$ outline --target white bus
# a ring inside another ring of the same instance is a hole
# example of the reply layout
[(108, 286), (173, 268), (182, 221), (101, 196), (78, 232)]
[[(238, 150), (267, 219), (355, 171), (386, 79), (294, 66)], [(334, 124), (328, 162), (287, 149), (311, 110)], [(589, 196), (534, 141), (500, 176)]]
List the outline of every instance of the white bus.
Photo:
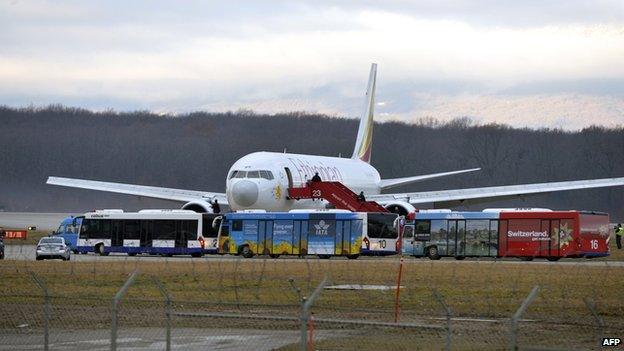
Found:
[(399, 215), (392, 213), (366, 213), (366, 229), (364, 232), (361, 255), (392, 255), (398, 253), (399, 245)]
[(107, 255), (112, 252), (119, 253), (125, 253), (131, 256), (139, 254), (157, 254), (169, 256), (176, 255), (190, 255), (198, 257), (206, 253), (216, 253), (217, 247), (217, 232), (212, 225), (218, 215), (184, 210), (142, 210), (138, 212), (124, 212), (120, 210), (100, 210), (87, 213), (75, 219), (80, 224), (76, 248), (79, 253), (94, 252), (101, 255)]

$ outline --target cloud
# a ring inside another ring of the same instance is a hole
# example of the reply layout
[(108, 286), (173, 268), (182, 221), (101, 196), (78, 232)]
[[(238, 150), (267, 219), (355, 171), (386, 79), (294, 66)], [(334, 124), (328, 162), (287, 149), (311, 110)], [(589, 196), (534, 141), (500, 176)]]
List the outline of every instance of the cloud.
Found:
[(486, 120), (503, 117), (506, 98), (533, 105), (550, 104), (547, 109), (514, 109), (551, 119), (569, 115), (570, 104), (560, 102), (571, 97), (579, 97), (580, 108), (592, 109), (606, 123), (612, 123), (620, 108), (624, 78), (624, 26), (621, 4), (604, 0), (589, 7), (583, 2), (572, 1), (561, 5), (545, 4), (531, 22), (502, 24), (486, 17), (495, 12), (502, 18), (533, 16), (539, 3), (468, 1), (417, 2), (391, 1), (381, 6), (376, 2), (347, 2), (295, 3), (278, 1), (225, 3), (185, 2), (183, 6), (170, 2), (0, 2), (0, 95), (0, 104), (14, 105), (59, 103), (84, 104), (86, 108), (151, 109), (162, 111), (188, 111), (200, 108), (234, 110), (240, 107), (256, 108), (263, 112), (306, 110), (352, 116), (358, 115), (370, 61), (379, 63), (378, 100), (387, 104), (379, 107), (380, 113), (409, 120), (427, 113), (445, 117), (470, 113)]

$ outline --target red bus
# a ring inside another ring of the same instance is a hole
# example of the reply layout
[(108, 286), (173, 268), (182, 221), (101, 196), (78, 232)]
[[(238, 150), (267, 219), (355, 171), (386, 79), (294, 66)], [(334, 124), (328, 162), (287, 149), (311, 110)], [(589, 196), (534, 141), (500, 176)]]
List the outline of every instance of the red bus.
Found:
[(529, 260), (535, 257), (545, 258), (554, 261), (562, 257), (596, 257), (609, 255), (609, 216), (605, 213), (580, 211), (563, 211), (533, 212), (501, 211), (499, 218), (499, 234), (498, 257), (508, 256), (519, 257)]
[(536, 257), (555, 261), (563, 257), (596, 257), (609, 255), (609, 216), (605, 213), (581, 211), (567, 211), (499, 209), (480, 212), (468, 212), (444, 210), (432, 210), (420, 211), (409, 215), (403, 233), (402, 253), (419, 257), (428, 257), (435, 260), (445, 256), (460, 259), (467, 257), (518, 257), (524, 260), (530, 260)]

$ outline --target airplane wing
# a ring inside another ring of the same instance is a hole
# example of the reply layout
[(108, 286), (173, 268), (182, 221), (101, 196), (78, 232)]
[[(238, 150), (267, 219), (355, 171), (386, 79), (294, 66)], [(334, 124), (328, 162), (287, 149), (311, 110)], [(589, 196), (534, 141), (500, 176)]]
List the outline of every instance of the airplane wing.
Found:
[(624, 177), (618, 178), (611, 178), (557, 182), (514, 185), (474, 188), (407, 193), (391, 194), (368, 195), (367, 198), (378, 202), (397, 201), (405, 201), (411, 204), (434, 203), (439, 205), (444, 204), (466, 204), (498, 200), (521, 195), (542, 193), (580, 189), (586, 189), (604, 187), (620, 186), (624, 185)]
[(68, 178), (49, 176), (46, 184), (77, 188), (95, 190), (148, 197), (169, 200), (184, 202), (188, 202), (198, 200), (212, 200), (216, 198), (221, 204), (227, 205), (228, 203), (225, 193), (204, 192), (200, 191), (178, 189), (118, 183)]
[(387, 179), (381, 179), (381, 186), (382, 190), (388, 189), (394, 187), (417, 182), (445, 176), (454, 175), (464, 173), (477, 171), (482, 168), (473, 168), (471, 169), (462, 170), (430, 174), (417, 176), (397, 178)]

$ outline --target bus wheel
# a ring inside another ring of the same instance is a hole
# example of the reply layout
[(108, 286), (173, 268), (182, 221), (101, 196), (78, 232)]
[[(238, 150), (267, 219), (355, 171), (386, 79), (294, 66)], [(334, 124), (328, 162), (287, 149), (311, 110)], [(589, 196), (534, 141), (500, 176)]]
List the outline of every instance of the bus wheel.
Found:
[(240, 253), (241, 251), (241, 255), (245, 258), (249, 258), (253, 257), (253, 253), (249, 246), (246, 245), (242, 247)]
[(357, 259), (359, 256), (359, 254), (351, 254), (346, 256), (348, 257), (346, 258), (351, 259)]
[(555, 262), (559, 260), (561, 258), (559, 257), (548, 257), (547, 259), (548, 261)]
[(269, 254), (270, 257), (274, 259), (279, 258), (280, 256), (280, 254)]
[(202, 257), (202, 253), (193, 253), (192, 252), (191, 257), (197, 258)]
[(317, 256), (321, 259), (328, 259), (332, 256), (330, 255), (319, 255)]
[(440, 256), (438, 250), (436, 246), (433, 246), (428, 248), (426, 256), (430, 259), (433, 260), (439, 260), (440, 258)]
[(103, 244), (97, 244), (94, 251), (97, 253), (101, 256), (108, 256), (109, 253), (104, 251), (106, 250), (105, 249)]
[(128, 253), (128, 256), (135, 256), (138, 254), (136, 253)]

